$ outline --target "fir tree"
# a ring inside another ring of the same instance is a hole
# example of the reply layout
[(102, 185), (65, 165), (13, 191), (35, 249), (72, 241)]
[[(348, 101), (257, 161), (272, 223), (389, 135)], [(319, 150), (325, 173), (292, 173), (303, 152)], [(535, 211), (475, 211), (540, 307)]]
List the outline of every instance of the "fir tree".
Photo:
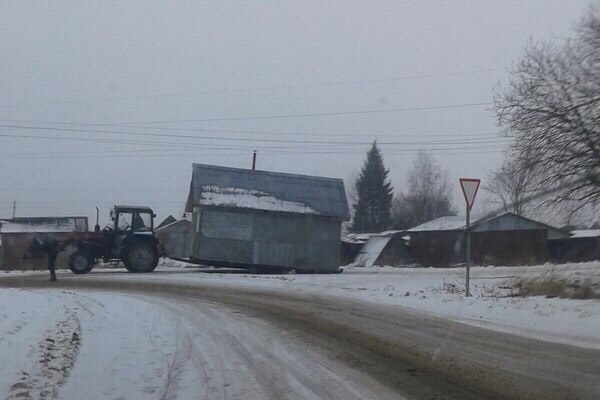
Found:
[(353, 206), (355, 212), (351, 230), (355, 232), (376, 232), (384, 230), (391, 225), (391, 218), (390, 213), (393, 194), (393, 190), (387, 176), (389, 171), (385, 169), (382, 157), (375, 141), (367, 154), (367, 158), (362, 168), (356, 183), (357, 200)]

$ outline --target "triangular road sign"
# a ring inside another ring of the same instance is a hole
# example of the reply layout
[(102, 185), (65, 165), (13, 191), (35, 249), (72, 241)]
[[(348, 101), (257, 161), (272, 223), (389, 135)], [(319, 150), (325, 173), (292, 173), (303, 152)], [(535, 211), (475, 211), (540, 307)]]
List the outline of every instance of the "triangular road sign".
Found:
[(461, 187), (466, 203), (467, 207), (469, 210), (472, 208), (480, 183), (480, 179), (464, 178), (459, 179)]

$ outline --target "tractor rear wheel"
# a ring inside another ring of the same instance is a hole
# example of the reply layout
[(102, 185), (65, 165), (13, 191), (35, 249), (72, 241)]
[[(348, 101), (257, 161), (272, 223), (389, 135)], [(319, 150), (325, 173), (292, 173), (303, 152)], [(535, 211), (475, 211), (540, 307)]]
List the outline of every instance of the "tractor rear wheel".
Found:
[(125, 256), (123, 259), (124, 265), (129, 272), (138, 273), (152, 272), (157, 266), (159, 257), (157, 247), (149, 243), (142, 241), (132, 243), (127, 249)]
[(71, 271), (76, 274), (85, 274), (91, 271), (94, 265), (94, 261), (88, 252), (78, 250), (73, 253), (69, 258), (68, 264)]

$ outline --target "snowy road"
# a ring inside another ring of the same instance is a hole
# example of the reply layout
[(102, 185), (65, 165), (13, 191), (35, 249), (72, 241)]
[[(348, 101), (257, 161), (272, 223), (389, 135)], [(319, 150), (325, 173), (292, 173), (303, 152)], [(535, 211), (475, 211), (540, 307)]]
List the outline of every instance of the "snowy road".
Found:
[[(350, 399), (354, 398), (481, 399), (579, 399), (600, 398), (600, 351), (540, 341), (474, 327), (399, 307), (371, 304), (351, 299), (341, 299), (315, 293), (292, 292), (270, 287), (220, 286), (211, 281), (170, 281), (109, 272), (100, 272), (82, 277), (66, 274), (52, 286), (40, 275), (11, 276), (0, 279), (1, 293), (26, 299), (23, 308), (31, 311), (35, 297), (52, 299), (47, 305), (63, 310), (48, 317), (50, 337), (61, 331), (63, 340), (72, 350), (54, 359), (65, 359), (61, 374), (44, 378), (44, 369), (30, 365), (43, 349), (12, 364), (2, 363), (0, 391), (16, 398), (18, 393), (47, 393), (45, 398), (114, 399), (144, 398), (171, 399), (205, 398), (210, 399)], [(46, 339), (20, 335), (40, 350)]]

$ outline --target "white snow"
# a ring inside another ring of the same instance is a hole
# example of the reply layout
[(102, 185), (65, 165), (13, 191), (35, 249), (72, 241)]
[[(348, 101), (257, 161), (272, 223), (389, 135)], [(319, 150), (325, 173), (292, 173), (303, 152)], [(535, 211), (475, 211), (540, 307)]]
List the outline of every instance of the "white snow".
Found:
[(78, 230), (74, 219), (70, 220), (62, 220), (55, 223), (36, 223), (16, 222), (4, 220), (0, 221), (0, 233), (40, 233), (73, 232)]
[(251, 190), (240, 188), (209, 186), (203, 186), (200, 205), (246, 208), (268, 211), (275, 211), (306, 214), (319, 214), (319, 212), (302, 203), (279, 199), (273, 195), (256, 190)]
[[(297, 344), (288, 341), (275, 344), (263, 342), (270, 329), (258, 320), (215, 307), (167, 304), (165, 299), (151, 300), (118, 294), (88, 291), (28, 290), (0, 289), (0, 310), (0, 398), (16, 398), (26, 392), (35, 399), (45, 391), (58, 391), (61, 398), (81, 398), (81, 393), (90, 394), (85, 398), (171, 398), (205, 392), (208, 388), (200, 386), (207, 379), (197, 379), (198, 372), (187, 363), (206, 363), (205, 374), (216, 374), (210, 382), (235, 397), (235, 387), (227, 386), (235, 379), (243, 379), (259, 398), (259, 387), (253, 383), (253, 371), (242, 364), (220, 366), (215, 360), (234, 343), (244, 343), (244, 354), (253, 354), (267, 362), (274, 360), (271, 355), (262, 357), (261, 352), (278, 353), (283, 364), (290, 356), (302, 363), (304, 353), (309, 361), (319, 356)], [(323, 296), (411, 309), (458, 322), (547, 341), (600, 350), (600, 300), (576, 300), (542, 297), (510, 297), (515, 279), (553, 276), (600, 285), (600, 261), (586, 263), (513, 267), (473, 267), (471, 286), (473, 297), (464, 298), (464, 268), (398, 268), (386, 267), (358, 268), (348, 267), (343, 274), (313, 275), (264, 275), (201, 273), (202, 269), (178, 262), (158, 269), (156, 274), (128, 274), (100, 268), (77, 279), (86, 279), (97, 273), (114, 280), (156, 281), (182, 284), (258, 288), (267, 291)], [(27, 274), (45, 274), (45, 272), (6, 272), (0, 277)], [(216, 333), (223, 327), (235, 337), (227, 338)], [(60, 270), (59, 279), (70, 272)], [(296, 349), (291, 353), (281, 353), (290, 348)], [(60, 371), (69, 371), (67, 379)], [(77, 333), (78, 340), (73, 341), (73, 333)], [(228, 357), (240, 357), (233, 352)]]
[(85, 292), (77, 293), (67, 291), (0, 289), (0, 355), (0, 398), (44, 398), (43, 392), (54, 393), (53, 398), (60, 392), (59, 398), (71, 399), (80, 398), (98, 399), (103, 398), (131, 398), (132, 394), (156, 397), (163, 390), (167, 377), (169, 357), (175, 352), (177, 337), (172, 333), (175, 323), (165, 310), (152, 304), (120, 295)]
[(317, 398), (361, 399), (370, 398), (393, 399), (399, 396), (371, 377), (362, 375), (343, 362), (330, 358), (284, 329), (245, 313), (203, 301), (162, 297), (141, 296), (137, 297), (90, 291), (26, 290), (0, 289), (0, 302), (3, 306), (0, 316), (0, 397), (11, 400), (55, 398), (64, 399), (215, 399), (219, 398), (246, 399), (276, 398), (273, 393), (280, 393), (280, 397)]
[(460, 322), (537, 339), (589, 348), (600, 349), (600, 300), (577, 300), (556, 298), (534, 297), (513, 297), (511, 287), (517, 278), (533, 278), (551, 275), (582, 281), (588, 280), (600, 286), (600, 261), (585, 263), (513, 267), (471, 267), (471, 290), (473, 297), (464, 298), (465, 269), (461, 268), (410, 268), (376, 267), (371, 268), (349, 267), (341, 274), (319, 275), (267, 275), (196, 273), (192, 268), (181, 269), (182, 274), (148, 275), (141, 277), (123, 274), (120, 279), (142, 279), (183, 282), (246, 287), (259, 287), (265, 290), (283, 290), (288, 292), (329, 295), (381, 304), (404, 307), (421, 311)]
[(444, 216), (446, 217), (441, 217), (414, 227), (408, 230), (408, 232), (434, 231), (461, 230), (465, 228), (466, 224), (465, 216)]
[(584, 230), (575, 230), (571, 231), (572, 236), (570, 237), (573, 238), (583, 238), (596, 237), (600, 237), (600, 229), (588, 229)]

